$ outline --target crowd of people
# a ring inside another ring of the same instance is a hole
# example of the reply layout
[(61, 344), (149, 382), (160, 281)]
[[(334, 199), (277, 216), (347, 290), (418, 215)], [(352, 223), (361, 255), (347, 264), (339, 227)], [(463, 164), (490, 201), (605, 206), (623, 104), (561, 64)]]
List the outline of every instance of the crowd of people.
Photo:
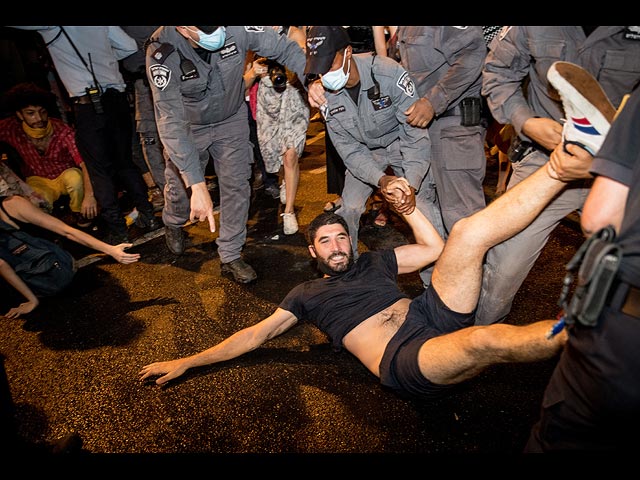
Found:
[[(139, 255), (125, 252), (132, 243), (120, 198), (125, 193), (137, 214), (136, 225), (146, 231), (163, 228), (168, 251), (179, 256), (188, 248), (184, 225), (205, 221), (215, 238), (221, 273), (241, 284), (259, 281), (258, 272), (242, 258), (255, 173), (281, 202), (282, 232), (290, 236), (300, 231), (295, 208), (296, 193), (306, 187), (300, 183), (299, 164), (311, 118), (318, 113), (325, 127), (328, 192), (338, 194), (306, 228), (310, 252), (322, 275), (291, 290), (270, 316), (202, 352), (143, 366), (139, 378), (164, 384), (190, 368), (223, 361), (245, 354), (306, 319), (323, 331), (336, 348), (351, 352), (385, 385), (404, 397), (433, 398), (497, 363), (531, 362), (558, 356), (559, 361), (544, 395), (540, 417), (524, 450), (532, 452), (629, 449), (629, 435), (640, 422), (640, 383), (635, 352), (640, 333), (639, 197), (640, 145), (638, 138), (640, 27), (592, 26), (371, 26), (288, 26), (6, 27), (39, 33), (66, 94), (64, 100), (34, 82), (21, 82), (6, 90), (6, 118), (0, 121), (0, 141), (11, 148), (20, 188), (0, 190), (2, 232), (35, 224), (110, 255), (123, 264), (138, 261)], [(508, 325), (508, 315), (514, 298), (558, 222), (578, 210), (585, 235), (584, 263), (574, 297), (566, 303), (560, 320), (538, 320), (524, 326)], [(358, 233), (363, 215), (376, 195), (390, 214), (409, 224), (416, 242), (389, 250), (358, 253)], [(38, 307), (38, 288), (21, 276), (20, 249), (0, 249), (0, 274), (27, 299), (4, 315), (14, 319)], [(488, 142), (497, 144), (512, 168), (497, 197), (487, 204), (484, 189)], [(397, 275), (418, 272), (425, 291), (412, 300), (398, 286)], [(603, 259), (591, 245), (621, 252), (608, 278), (601, 274)], [(208, 167), (214, 170), (219, 193), (219, 219), (205, 178)], [(68, 224), (49, 215), (66, 195), (70, 214)], [(74, 122), (66, 122), (49, 114), (66, 101)], [(143, 151), (149, 182), (131, 157), (135, 146)], [(103, 228), (99, 239), (82, 230), (99, 219)], [(162, 205), (155, 212), (149, 189), (162, 189)], [(340, 187), (329, 186), (330, 162), (340, 165), (330, 176)], [(600, 231), (610, 225), (615, 234), (602, 241)]]

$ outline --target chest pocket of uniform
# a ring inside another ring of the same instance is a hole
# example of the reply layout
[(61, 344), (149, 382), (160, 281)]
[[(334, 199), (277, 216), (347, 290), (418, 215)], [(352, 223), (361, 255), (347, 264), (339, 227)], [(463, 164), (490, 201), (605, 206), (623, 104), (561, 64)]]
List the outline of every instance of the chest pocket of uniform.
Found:
[(359, 130), (355, 119), (344, 111), (334, 114), (330, 114), (327, 119), (327, 124), (331, 124), (332, 127), (336, 129), (343, 129), (351, 135), (355, 135)]
[(207, 94), (207, 83), (206, 72), (204, 72), (199, 69), (199, 77), (185, 80), (179, 79), (181, 83), (181, 91), (183, 95), (185, 103), (195, 103), (201, 101)]
[[(226, 83), (237, 79), (237, 72), (244, 72), (244, 62), (245, 56), (238, 53), (231, 54), (227, 53), (228, 56), (217, 60), (214, 68), (218, 68), (223, 80), (224, 86), (227, 91), (233, 91), (233, 87), (231, 87)], [(234, 43), (232, 51), (238, 52), (237, 47)], [(223, 50), (228, 50), (229, 46), (223, 48)], [(217, 53), (213, 55), (223, 55), (218, 53)]]
[(610, 100), (616, 107), (620, 104), (623, 95), (631, 91), (640, 79), (640, 49), (636, 49), (635, 55), (630, 55), (628, 51), (607, 50), (604, 57), (601, 70), (598, 75), (598, 81), (607, 93)]
[(406, 70), (413, 73), (422, 72), (429, 70), (436, 70), (436, 66), (430, 65), (425, 57), (421, 52), (425, 50), (428, 51), (434, 43), (432, 36), (422, 35), (415, 35), (411, 36), (407, 36), (401, 41), (404, 43), (403, 47), (411, 50), (412, 54), (407, 54), (401, 53), (403, 62)]
[(380, 137), (392, 131), (398, 127), (398, 122), (395, 116), (395, 112), (393, 107), (388, 107), (376, 111), (373, 107), (367, 113), (373, 121), (371, 122), (366, 122), (367, 128), (366, 132), (369, 137), (374, 138)]
[(529, 66), (529, 58), (520, 60), (517, 49), (512, 44), (505, 42), (500, 42), (495, 49), (488, 54), (492, 56), (501, 64), (513, 70), (519, 70)]
[(562, 41), (558, 41), (554, 43), (546, 42), (534, 42), (531, 43), (530, 48), (532, 54), (535, 59), (535, 69), (539, 78), (546, 79), (548, 70), (555, 61), (562, 60), (566, 57), (566, 44)]

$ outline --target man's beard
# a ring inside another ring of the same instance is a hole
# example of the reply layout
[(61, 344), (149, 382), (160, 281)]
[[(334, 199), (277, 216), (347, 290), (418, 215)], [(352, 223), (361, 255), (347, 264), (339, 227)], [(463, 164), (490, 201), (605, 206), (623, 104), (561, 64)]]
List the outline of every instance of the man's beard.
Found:
[[(341, 274), (351, 269), (351, 268), (354, 263), (353, 255), (349, 252), (334, 252), (328, 257), (326, 261), (318, 256), (317, 259), (317, 266), (321, 273), (326, 275), (333, 276)], [(348, 256), (348, 262), (345, 264), (340, 264), (339, 268), (338, 270), (331, 268), (328, 262), (335, 255), (344, 255)]]

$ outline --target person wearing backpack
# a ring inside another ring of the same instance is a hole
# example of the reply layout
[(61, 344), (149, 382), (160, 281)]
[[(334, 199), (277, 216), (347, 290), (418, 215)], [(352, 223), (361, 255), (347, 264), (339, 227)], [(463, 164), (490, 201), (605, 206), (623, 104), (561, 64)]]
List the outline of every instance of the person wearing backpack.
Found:
[(120, 263), (127, 264), (137, 262), (141, 255), (137, 253), (127, 253), (125, 250), (131, 247), (133, 243), (122, 243), (114, 246), (106, 243), (82, 231), (72, 227), (39, 209), (28, 200), (18, 195), (0, 196), (0, 276), (27, 300), (18, 306), (10, 309), (4, 316), (8, 318), (15, 318), (33, 311), (40, 303), (39, 298), (58, 294), (70, 284), (76, 272), (75, 260), (69, 252), (55, 243), (43, 237), (44, 229), (82, 245), (109, 255)]

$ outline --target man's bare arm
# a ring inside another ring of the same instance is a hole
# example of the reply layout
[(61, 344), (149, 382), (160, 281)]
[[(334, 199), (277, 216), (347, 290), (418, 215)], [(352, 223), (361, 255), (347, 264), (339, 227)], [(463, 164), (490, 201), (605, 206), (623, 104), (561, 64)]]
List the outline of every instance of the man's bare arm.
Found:
[(395, 248), (396, 255), (399, 273), (407, 273), (417, 271), (426, 266), (436, 261), (440, 255), (444, 247), (444, 241), (440, 235), (430, 222), (419, 209), (415, 208), (410, 214), (403, 215), (403, 217), (411, 227), (416, 240), (416, 244), (405, 245)]
[(208, 365), (232, 359), (257, 348), (269, 340), (285, 332), (297, 323), (297, 318), (291, 313), (278, 307), (274, 313), (260, 322), (237, 332), (216, 345), (193, 355), (173, 360), (152, 363), (143, 367), (139, 373), (141, 381), (154, 376), (162, 375), (154, 382), (160, 385), (180, 376), (190, 368)]

